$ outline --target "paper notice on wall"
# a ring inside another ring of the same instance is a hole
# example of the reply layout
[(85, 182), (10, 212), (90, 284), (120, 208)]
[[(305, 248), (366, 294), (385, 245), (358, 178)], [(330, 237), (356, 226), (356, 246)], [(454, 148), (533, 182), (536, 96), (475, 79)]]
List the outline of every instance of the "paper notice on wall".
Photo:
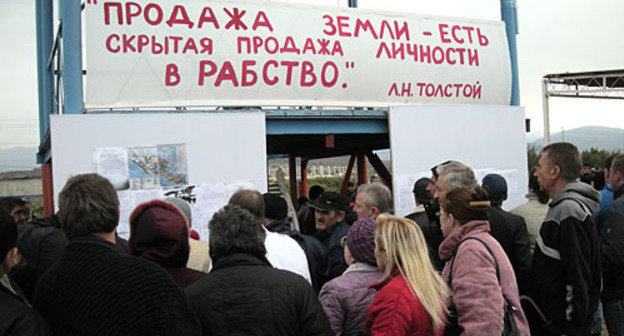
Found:
[(95, 168), (96, 172), (100, 175), (108, 179), (115, 188), (117, 190), (124, 190), (129, 188), (129, 178), (128, 180), (129, 173), (127, 161), (127, 152), (125, 148), (119, 147), (110, 147), (106, 148), (97, 148), (93, 150)]
[(227, 183), (226, 186), (226, 198), (229, 200), (230, 197), (235, 193), (240, 190), (246, 189), (249, 190), (256, 190), (258, 189), (256, 185), (252, 182), (237, 182), (233, 183)]
[(431, 172), (419, 172), (421, 173), (399, 175), (394, 177), (394, 198), (395, 214), (399, 216), (404, 216), (413, 212), (416, 207), (413, 192), (413, 188), (416, 181), (421, 178), (431, 176)]
[(193, 209), (193, 213), (194, 220), (193, 228), (199, 232), (201, 240), (207, 240), (209, 233), (208, 224), (214, 213), (216, 212), (227, 204), (229, 198), (226, 194), (226, 186), (223, 182), (218, 184), (205, 184), (199, 185), (196, 189), (197, 201)]
[(133, 209), (130, 199), (130, 190), (117, 191), (120, 207), (119, 216), (119, 220), (117, 230), (118, 235), (125, 239), (129, 238), (130, 231), (129, 224), (129, 217)]

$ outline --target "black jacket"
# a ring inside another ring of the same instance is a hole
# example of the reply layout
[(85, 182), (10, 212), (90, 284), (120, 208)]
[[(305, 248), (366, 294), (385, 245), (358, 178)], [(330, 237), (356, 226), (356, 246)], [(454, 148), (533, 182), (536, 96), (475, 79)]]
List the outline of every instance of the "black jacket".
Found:
[(18, 240), (17, 245), (21, 258), (20, 263), (13, 268), (10, 274), (24, 292), (27, 299), (32, 300), (38, 278), (56, 262), (59, 260), (64, 251), (67, 241), (66, 237), (60, 228), (60, 222), (57, 215), (53, 215), (48, 217), (37, 219), (31, 222), (19, 225), (18, 230)]
[(294, 230), (290, 226), (290, 222), (286, 219), (272, 221), (266, 228), (270, 231), (287, 235), (295, 240), (301, 247), (306, 255), (308, 265), (313, 287), (319, 293), (324, 278), (326, 277), (329, 270), (329, 263), (327, 250), (323, 244), (315, 238), (300, 233)]
[(518, 215), (510, 213), (496, 206), (491, 206), (488, 211), (490, 224), (491, 234), (501, 244), (511, 263), (514, 270), (520, 294), (526, 294), (530, 280), (531, 255), (530, 248), (530, 242), (528, 232), (524, 218)]
[(602, 231), (601, 256), (603, 283), (603, 290), (601, 296), (604, 301), (619, 300), (624, 299), (624, 185), (614, 190), (614, 201), (608, 209), (604, 216)]
[(254, 335), (258, 336), (325, 335), (331, 335), (327, 318), (312, 288), (304, 278), (291, 272), (271, 268), (267, 261), (248, 254), (236, 253), (218, 258), (211, 272), (185, 289), (186, 295), (202, 326), (203, 335)]
[(421, 212), (415, 212), (406, 216), (405, 218), (412, 220), (420, 227), (428, 247), (429, 256), (433, 266), (438, 272), (441, 272), (445, 264), (440, 260), (438, 252), (439, 247), (444, 238), (439, 225), (438, 221), (430, 221), (428, 212), (423, 211)]
[(11, 282), (11, 285), (17, 293), (14, 293), (0, 283), (0, 335), (13, 336), (41, 336), (49, 334), (44, 322), (36, 312), (31, 308), (26, 300), (20, 292), (15, 283)]
[(94, 236), (84, 236), (72, 240), (60, 260), (42, 276), (36, 290), (33, 305), (47, 321), (55, 335), (129, 335), (137, 336), (170, 335), (200, 335), (200, 327), (188, 304), (184, 295), (165, 271), (153, 262), (124, 254), (116, 245)]
[(551, 202), (547, 213), (536, 240), (536, 244), (532, 262), (532, 296), (545, 315), (560, 329), (562, 334), (573, 336), (580, 335), (589, 335), (592, 317), (598, 306), (601, 284), (599, 246), (598, 248), (596, 227), (592, 216), (597, 213), (601, 195), (589, 185), (582, 183), (569, 183)]
[(329, 264), (329, 272), (327, 277), (324, 282), (326, 282), (343, 274), (347, 267), (346, 261), (344, 259), (344, 249), (341, 243), (341, 239), (347, 235), (350, 229), (349, 225), (342, 221), (335, 224), (328, 228), (316, 232), (313, 237), (319, 240), (326, 248), (328, 252)]

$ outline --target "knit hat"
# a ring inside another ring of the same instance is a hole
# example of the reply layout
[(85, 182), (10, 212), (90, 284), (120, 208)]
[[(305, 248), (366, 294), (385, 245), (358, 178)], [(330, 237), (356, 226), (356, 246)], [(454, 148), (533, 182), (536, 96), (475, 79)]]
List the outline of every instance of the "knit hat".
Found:
[(169, 203), (157, 199), (143, 203), (137, 206), (130, 216), (129, 220), (130, 228), (130, 236), (127, 247), (129, 255), (137, 256), (154, 261), (165, 268), (182, 267), (186, 266), (189, 256), (190, 251), (188, 239), (188, 224), (184, 215), (177, 207)]
[(179, 198), (173, 197), (168, 197), (164, 199), (164, 201), (175, 206), (182, 212), (190, 226), (192, 226), (192, 214), (191, 209), (189, 203)]
[(376, 259), (374, 254), (375, 244), (375, 232), (376, 224), (375, 220), (368, 218), (362, 218), (357, 220), (352, 224), (346, 239), (346, 243), (350, 253), (356, 261), (366, 263), (377, 267)]
[(507, 184), (505, 179), (501, 175), (492, 173), (485, 176), (482, 181), (482, 187), (488, 191), (490, 201), (495, 202), (501, 202), (507, 199)]

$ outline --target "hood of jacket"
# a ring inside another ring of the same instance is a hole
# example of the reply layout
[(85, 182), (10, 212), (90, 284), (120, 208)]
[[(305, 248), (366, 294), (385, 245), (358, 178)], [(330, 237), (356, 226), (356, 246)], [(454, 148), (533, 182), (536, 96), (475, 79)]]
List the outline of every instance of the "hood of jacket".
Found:
[(559, 204), (565, 200), (571, 200), (580, 202), (588, 207), (594, 217), (598, 213), (601, 197), (600, 193), (589, 185), (584, 183), (574, 182), (575, 183), (570, 183), (564, 187), (560, 193), (552, 200), (549, 206), (553, 207)]
[(480, 220), (474, 220), (463, 224), (449, 234), (442, 242), (439, 247), (439, 256), (441, 261), (447, 261), (451, 259), (460, 242), (467, 237), (482, 233), (490, 233), (490, 225), (488, 221)]
[(160, 200), (155, 200), (138, 205), (130, 216), (130, 236), (127, 247), (129, 254), (152, 260), (165, 268), (186, 267), (189, 256), (189, 227), (186, 218), (178, 208), (171, 204)]

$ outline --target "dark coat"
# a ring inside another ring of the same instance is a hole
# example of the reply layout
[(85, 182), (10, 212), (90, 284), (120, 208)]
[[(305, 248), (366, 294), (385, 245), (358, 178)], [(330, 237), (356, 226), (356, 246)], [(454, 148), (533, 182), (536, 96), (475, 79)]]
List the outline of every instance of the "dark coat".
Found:
[(347, 267), (346, 261), (344, 259), (344, 249), (341, 245), (341, 239), (349, 234), (350, 226), (343, 221), (336, 223), (330, 227), (315, 233), (314, 237), (324, 244), (328, 252), (329, 262), (329, 272), (327, 277), (324, 282), (331, 280), (343, 274)]
[(15, 289), (16, 293), (14, 293), (0, 283), (0, 335), (15, 336), (41, 336), (49, 334), (45, 324), (38, 314), (32, 309), (17, 287), (12, 281), (11, 285)]
[(531, 261), (530, 241), (527, 227), (524, 218), (518, 215), (510, 213), (496, 206), (491, 206), (488, 211), (491, 232), (490, 233), (499, 243), (503, 248), (511, 263), (518, 283), (518, 288), (521, 294), (526, 293), (529, 284)]
[(601, 256), (603, 283), (603, 290), (601, 296), (604, 301), (620, 300), (624, 299), (624, 185), (617, 188), (614, 192), (614, 200), (604, 215), (602, 231)]
[(213, 269), (206, 276), (184, 289), (190, 304), (202, 324), (203, 335), (248, 335), (265, 336), (318, 335), (331, 335), (327, 319), (313, 289), (304, 278), (291, 272), (272, 268), (266, 261), (248, 254), (235, 253), (215, 259)]
[(184, 296), (165, 271), (153, 262), (124, 254), (116, 245), (94, 236), (83, 236), (72, 240), (60, 260), (46, 273), (42, 276), (36, 290), (33, 305), (47, 321), (55, 335), (119, 335), (150, 335), (200, 335), (200, 327)]
[(292, 229), (288, 220), (283, 219), (281, 220), (277, 220), (272, 222), (266, 227), (269, 231), (287, 235), (295, 240), (302, 248), (306, 256), (313, 287), (318, 292), (329, 270), (329, 263), (327, 250), (323, 244), (315, 238), (300, 233)]
[(601, 284), (601, 270), (596, 228), (592, 217), (599, 209), (600, 194), (587, 184), (581, 183), (569, 183), (551, 202), (538, 236), (532, 262), (532, 296), (542, 311), (565, 335), (589, 335), (592, 317), (598, 306)]
[(439, 222), (436, 220), (430, 222), (429, 215), (425, 210), (420, 212), (415, 212), (406, 216), (405, 218), (412, 220), (418, 225), (422, 232), (428, 247), (429, 256), (433, 266), (436, 271), (441, 272), (445, 264), (440, 259), (438, 253), (439, 246), (444, 238), (440, 228)]

